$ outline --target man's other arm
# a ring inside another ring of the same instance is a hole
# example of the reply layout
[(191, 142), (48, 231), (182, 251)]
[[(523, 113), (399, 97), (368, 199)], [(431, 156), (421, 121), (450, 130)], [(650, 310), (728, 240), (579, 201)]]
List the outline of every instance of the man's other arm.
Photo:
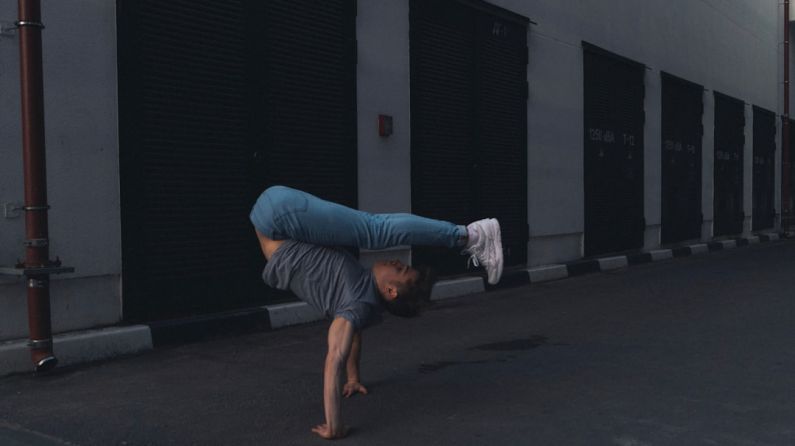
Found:
[(353, 325), (346, 319), (338, 317), (331, 324), (328, 334), (328, 349), (324, 371), (324, 405), (326, 420), (325, 424), (319, 425), (311, 430), (326, 439), (343, 438), (347, 432), (342, 424), (340, 411), (341, 393), (341, 383), (342, 373), (351, 350), (354, 334)]
[(361, 331), (357, 331), (353, 337), (351, 351), (347, 361), (347, 381), (343, 389), (343, 395), (347, 398), (358, 392), (364, 395), (368, 393), (367, 389), (361, 384), (359, 371), (360, 367), (361, 343)]

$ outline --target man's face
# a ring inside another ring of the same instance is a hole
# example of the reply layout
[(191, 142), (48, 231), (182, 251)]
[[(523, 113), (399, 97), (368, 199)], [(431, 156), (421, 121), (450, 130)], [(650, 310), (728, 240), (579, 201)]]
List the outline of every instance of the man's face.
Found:
[(393, 260), (377, 262), (376, 267), (380, 269), (383, 277), (387, 283), (390, 283), (399, 288), (403, 286), (411, 283), (417, 279), (419, 275), (419, 272), (409, 266), (404, 264), (399, 260)]

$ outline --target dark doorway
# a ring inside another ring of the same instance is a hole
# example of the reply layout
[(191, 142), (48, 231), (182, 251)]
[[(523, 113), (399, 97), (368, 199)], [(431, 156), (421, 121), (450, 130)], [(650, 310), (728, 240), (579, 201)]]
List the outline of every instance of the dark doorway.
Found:
[(745, 142), (745, 128), (744, 103), (740, 100), (715, 92), (714, 181), (714, 236), (722, 236), (742, 233), (745, 216), (743, 210), (743, 153)]
[(661, 155), (662, 185), (661, 234), (662, 244), (700, 238), (702, 222), (701, 196), (702, 188), (702, 145), (703, 127), (702, 123), (703, 107), (703, 87), (699, 85), (663, 72), (661, 76), (662, 82), (662, 115), (661, 132), (662, 136)]
[(259, 275), (264, 262), (247, 216), (258, 194), (271, 184), (287, 184), (355, 207), (356, 201), (355, 76), (355, 0), (336, 0), (323, 2), (276, 0), (267, 2), (194, 0), (189, 1), (118, 0), (118, 11), (122, 236), (124, 316), (126, 321), (143, 321), (206, 313), (265, 303), (277, 296), (263, 285)]
[(584, 127), (585, 239), (585, 256), (638, 248), (642, 247), (645, 227), (643, 203), (644, 189), (643, 174), (644, 136), (644, 66), (638, 63), (583, 42), (584, 54)]
[(775, 180), (776, 126), (776, 116), (773, 112), (754, 106), (753, 111), (753, 217), (752, 230), (756, 231), (773, 227), (775, 220), (774, 185)]
[[(501, 224), (506, 266), (525, 264), (527, 255), (527, 90), (526, 75), (528, 50), (526, 40), (528, 19), (481, 2), (435, 1), (411, 0), (410, 7), (412, 208), (416, 214), (463, 224), (485, 217), (497, 217)], [(466, 271), (466, 258), (446, 249), (413, 247), (413, 263), (435, 266), (442, 274), (456, 274)]]

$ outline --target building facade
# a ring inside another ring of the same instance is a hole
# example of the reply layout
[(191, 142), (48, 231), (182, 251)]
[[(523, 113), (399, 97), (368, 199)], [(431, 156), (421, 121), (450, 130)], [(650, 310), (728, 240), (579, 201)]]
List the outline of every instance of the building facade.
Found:
[[(247, 214), (258, 194), (269, 185), (285, 184), (370, 212), (411, 212), (462, 223), (494, 215), (502, 221), (507, 266), (516, 268), (571, 261), (579, 258), (775, 230), (780, 217), (783, 11), (777, 1), (725, 0), (646, 2), (620, 0), (568, 3), (551, 0), (455, 0), (211, 1), (94, 0), (49, 2), (43, 4), (46, 133), (52, 252), (77, 271), (53, 279), (52, 314), (56, 333), (124, 322), (160, 320), (291, 299), (264, 287), (258, 277), (263, 262)], [(19, 105), (18, 40), (13, 28), (16, 1), (0, 0), (0, 132), (4, 141), (0, 166), (0, 265), (12, 265), (23, 255), (24, 217), (13, 208), (23, 200)], [(21, 279), (0, 277), (0, 340), (22, 338), (27, 334), (24, 288)], [(386, 256), (432, 265), (445, 275), (466, 274), (465, 259), (452, 252), (407, 246), (380, 252), (359, 252), (364, 264)]]

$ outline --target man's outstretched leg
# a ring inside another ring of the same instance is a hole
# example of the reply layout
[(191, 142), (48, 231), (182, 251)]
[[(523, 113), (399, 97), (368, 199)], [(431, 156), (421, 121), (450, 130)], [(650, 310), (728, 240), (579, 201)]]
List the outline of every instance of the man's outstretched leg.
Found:
[(258, 232), (271, 239), (277, 240), (288, 239), (328, 246), (353, 246), (366, 249), (380, 249), (401, 245), (441, 246), (450, 248), (461, 247), (471, 255), (476, 264), (482, 264), (487, 271), (489, 283), (497, 283), (502, 273), (503, 261), (500, 228), (496, 219), (486, 219), (477, 221), (465, 226), (404, 213), (394, 214), (372, 214), (320, 199), (308, 193), (282, 186), (272, 186), (262, 193), (251, 211), (250, 218)]

